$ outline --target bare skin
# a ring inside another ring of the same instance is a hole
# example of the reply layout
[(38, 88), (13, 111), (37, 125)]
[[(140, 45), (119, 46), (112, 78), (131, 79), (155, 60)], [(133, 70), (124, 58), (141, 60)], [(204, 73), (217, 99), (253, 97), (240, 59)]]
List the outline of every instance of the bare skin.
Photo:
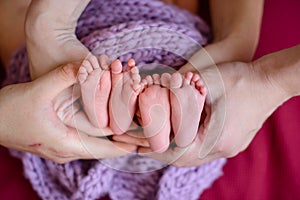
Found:
[(151, 149), (155, 152), (159, 153), (163, 152), (167, 150), (169, 146), (170, 140), (169, 138), (171, 129), (170, 116), (169, 89), (161, 86), (161, 82), (160, 78), (158, 74), (151, 75), (153, 76), (148, 76), (144, 79), (142, 83), (144, 86), (145, 90), (140, 94), (139, 99), (139, 108), (141, 116), (141, 123), (144, 129), (144, 134), (148, 139)]
[(141, 88), (140, 83), (141, 79), (138, 68), (135, 65), (135, 61), (132, 59), (130, 59), (124, 72), (122, 72), (122, 65), (120, 61), (116, 60), (112, 63), (111, 68), (111, 74), (112, 88), (109, 103), (109, 111), (110, 127), (115, 134), (122, 134), (128, 130), (132, 122), (136, 109), (137, 98), (140, 92)]
[[(244, 1), (248, 3), (244, 3), (243, 1), (238, 1), (234, 4), (235, 6), (228, 5), (227, 7), (215, 0), (212, 5), (213, 15), (212, 15), (215, 20), (213, 20), (214, 34), (216, 37), (214, 42), (222, 41), (227, 38), (241, 38), (235, 36), (237, 35), (232, 33), (235, 32), (241, 35), (247, 35), (247, 39), (242, 38), (242, 41), (247, 41), (246, 45), (239, 45), (238, 51), (234, 51), (231, 55), (227, 52), (232, 52), (231, 48), (223, 48), (224, 45), (215, 45), (218, 50), (226, 49), (225, 54), (216, 54), (219, 55), (224, 55), (226, 61), (235, 60), (241, 55), (245, 56), (250, 57), (251, 53), (243, 52), (255, 48), (250, 48), (247, 46), (255, 46), (256, 42), (254, 42), (248, 38), (252, 38), (257, 39), (256, 35), (258, 35), (259, 31), (257, 31), (257, 28), (253, 29), (253, 24), (259, 25), (258, 21), (254, 21), (251, 19), (258, 19), (261, 15), (256, 13), (262, 11), (256, 7), (262, 8), (262, 3), (259, 4), (255, 1)], [(213, 56), (215, 61), (218, 62), (225, 61), (217, 56)], [(249, 35), (249, 23), (252, 29), (251, 33), (256, 33), (255, 37)], [(34, 51), (39, 52), (36, 48), (31, 48), (31, 55), (33, 55)], [(63, 57), (68, 60), (74, 60), (67, 56)], [(232, 25), (237, 25), (242, 24), (245, 27), (237, 26), (229, 26)], [(57, 9), (52, 9), (57, 11), (57, 13), (64, 13)], [(45, 24), (49, 24), (49, 20), (44, 20)], [(33, 19), (37, 19), (35, 15), (31, 15)], [(50, 55), (54, 52), (49, 52), (50, 56), (46, 55), (48, 57), (54, 57)], [(238, 45), (231, 45), (228, 47), (235, 47)], [(67, 34), (71, 35), (72, 31), (67, 32)], [(81, 56), (75, 55), (76, 59)], [(42, 64), (46, 62), (42, 59)], [(48, 5), (46, 9), (50, 10)], [(28, 33), (27, 37), (32, 34)], [(49, 48), (52, 49), (60, 49), (58, 48)], [(43, 9), (35, 9), (40, 11)], [(30, 28), (26, 30), (34, 30)], [(27, 23), (28, 26), (32, 23)], [(50, 31), (46, 30), (46, 32), (52, 32)], [(252, 13), (256, 10), (255, 14)], [(244, 14), (241, 17), (240, 14)], [(237, 14), (240, 17), (236, 17)], [(229, 44), (233, 44), (230, 41)], [(71, 45), (73, 47), (77, 45)], [(70, 50), (65, 52), (71, 52)], [(202, 61), (204, 59), (198, 59)], [(44, 35), (42, 34), (36, 34), (39, 35)], [(41, 44), (39, 43), (33, 43), (36, 44)], [(221, 5), (217, 7), (216, 5)], [(73, 30), (72, 28), (68, 30)], [(242, 34), (245, 32), (247, 34)], [(67, 46), (65, 44), (63, 47)], [(226, 31), (230, 30), (231, 32)], [(78, 51), (85, 52), (80, 50)], [(40, 13), (44, 13), (44, 11)], [(220, 23), (218, 24), (214, 22)], [(217, 47), (221, 46), (221, 48)], [(258, 1), (262, 2), (261, 0)], [(45, 31), (45, 29), (42, 30)], [(46, 45), (49, 46), (49, 44)], [(63, 48), (61, 49), (67, 49)]]
[[(93, 56), (84, 61), (80, 67), (78, 79), (80, 83), (84, 108), (88, 117), (94, 125), (103, 128), (107, 126), (108, 118), (110, 118), (111, 127), (114, 134), (120, 134), (126, 131), (129, 127), (135, 114), (137, 97), (140, 94), (142, 86), (144, 90), (141, 94), (140, 101), (140, 108), (142, 125), (145, 129), (145, 135), (148, 139), (151, 147), (155, 152), (163, 152), (169, 147), (170, 123), (172, 124), (175, 135), (175, 141), (178, 146), (183, 147), (189, 145), (194, 139), (197, 133), (204, 102), (206, 94), (206, 90), (199, 75), (191, 73), (186, 73), (184, 80), (178, 72), (172, 75), (166, 73), (159, 77), (159, 75), (147, 76), (141, 84), (140, 80), (140, 76), (133, 60), (129, 60), (126, 70), (122, 73), (122, 66), (119, 60), (114, 61), (111, 66), (111, 70), (108, 70), (109, 63), (107, 57), (100, 57), (100, 65), (98, 64), (98, 60)], [(110, 103), (108, 115), (108, 100)], [(112, 87), (111, 95), (109, 101), (109, 95)], [(110, 78), (110, 71), (111, 71), (112, 80)]]
[(130, 145), (123, 143), (109, 141), (101, 138), (93, 137), (83, 132), (65, 125), (57, 116), (57, 110), (53, 104), (56, 97), (63, 91), (68, 88), (76, 82), (77, 66), (72, 64), (69, 64), (58, 68), (32, 82), (10, 85), (0, 90), (0, 108), (1, 112), (0, 119), (0, 145), (13, 149), (32, 153), (59, 163), (69, 162), (73, 160), (84, 159), (109, 158), (121, 156), (136, 150), (136, 145)]
[(78, 80), (79, 80), (81, 88), (82, 99), (84, 107), (85, 112), (92, 124), (96, 127), (100, 128), (104, 128), (108, 126), (109, 119), (108, 114), (108, 102), (111, 89), (111, 80), (109, 68), (109, 62), (107, 56), (101, 56), (99, 60), (100, 60), (100, 66), (97, 59), (94, 55), (91, 58), (84, 60), (79, 70)]
[(204, 104), (207, 92), (203, 82), (198, 74), (194, 74), (190, 72), (185, 74), (184, 78), (182, 78), (182, 75), (178, 73), (173, 74), (170, 80), (170, 93), (171, 113), (171, 118), (172, 126), (175, 136), (175, 143), (180, 147), (185, 147), (193, 142), (196, 136), (199, 128), (200, 119)]
[[(140, 95), (139, 102), (139, 106), (141, 118), (141, 123), (144, 128), (144, 132), (150, 145), (152, 151), (159, 153), (164, 152), (169, 145), (170, 141), (170, 129), (171, 123), (175, 136), (175, 143), (180, 147), (184, 147), (192, 143), (197, 134), (205, 99), (207, 92), (203, 82), (198, 74), (186, 73), (184, 78), (178, 73), (171, 75), (167, 73), (163, 73), (160, 79), (159, 75), (148, 76), (142, 81), (142, 85), (144, 85), (145, 90)], [(169, 119), (171, 118), (170, 123), (165, 122)]]
[[(68, 3), (72, 5), (73, 1), (43, 1), (17, 0), (15, 1), (0, 1), (1, 12), (0, 17), (1, 34), (0, 41), (0, 58), (6, 68), (7, 67), (13, 51), (25, 42), (24, 28), (25, 14), (27, 13), (26, 33), (27, 40), (31, 41), (27, 47), (31, 49), (29, 56), (35, 72), (33, 78), (37, 78), (36, 80), (28, 83), (17, 84), (8, 86), (0, 90), (0, 108), (1, 112), (0, 119), (1, 123), (0, 128), (0, 144), (6, 147), (23, 151), (30, 152), (59, 163), (64, 163), (72, 160), (102, 158), (108, 158), (121, 156), (136, 150), (136, 145), (114, 142), (104, 139), (96, 137), (91, 137), (91, 134), (99, 136), (101, 131), (106, 135), (111, 135), (111, 131), (104, 129), (96, 129), (89, 123), (85, 123), (86, 118), (83, 112), (77, 112), (74, 117), (72, 109), (66, 109), (70, 103), (63, 103), (71, 99), (65, 91), (72, 91), (71, 86), (76, 83), (76, 79), (77, 65), (64, 65), (64, 68), (59, 66), (74, 60), (80, 60), (84, 58), (88, 52), (74, 36), (73, 29), (68, 29), (68, 21), (62, 26), (51, 26), (51, 23), (60, 23), (61, 21), (51, 15), (49, 19), (42, 22), (44, 26), (41, 30), (39, 21), (37, 15), (47, 16), (46, 11), (60, 15), (72, 10), (71, 6), (61, 6), (61, 3)], [(51, 3), (56, 4), (62, 8), (69, 8), (63, 12), (52, 7), (45, 6), (43, 10), (34, 5), (29, 11), (27, 8), (30, 2), (33, 4), (42, 3)], [(65, 34), (70, 36), (65, 38), (64, 42), (59, 38), (51, 36), (62, 33), (54, 32), (60, 28), (67, 30), (72, 30)], [(70, 126), (74, 120), (70, 119), (69, 116), (80, 119), (80, 126), (86, 128), (77, 130)], [(60, 121), (56, 114), (68, 119), (68, 123)], [(39, 49), (32, 46), (33, 43), (39, 45)], [(44, 74), (54, 68), (58, 68), (46, 74)], [(72, 17), (62, 17), (67, 20)], [(69, 22), (76, 22), (77, 18)], [(24, 119), (24, 112), (28, 116)], [(48, 48), (52, 52), (46, 52)], [(36, 25), (37, 29), (31, 27)], [(82, 12), (78, 12), (78, 17)], [(74, 105), (76, 111), (77, 105)], [(74, 57), (70, 56), (71, 53)]]

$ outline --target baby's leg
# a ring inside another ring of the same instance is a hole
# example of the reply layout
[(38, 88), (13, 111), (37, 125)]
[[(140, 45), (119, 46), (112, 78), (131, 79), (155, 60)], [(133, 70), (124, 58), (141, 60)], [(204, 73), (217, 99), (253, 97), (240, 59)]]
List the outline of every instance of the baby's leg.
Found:
[(172, 116), (171, 114), (172, 127), (174, 132), (175, 138), (175, 143), (180, 147), (184, 147), (188, 145), (193, 141), (197, 134), (201, 115), (203, 108), (207, 91), (202, 80), (201, 80), (199, 75), (189, 72), (185, 74), (184, 78), (182, 78), (182, 75), (178, 73), (174, 73), (171, 78), (170, 83), (170, 92), (171, 110)]
[(83, 106), (86, 113), (89, 119), (94, 126), (99, 128), (103, 128), (108, 126), (108, 103), (111, 87), (111, 82), (110, 71), (108, 70), (109, 62), (107, 56), (100, 56), (100, 63), (103, 68), (103, 70), (99, 65), (97, 58), (93, 56), (83, 61), (82, 65), (79, 69), (79, 73), (78, 78), (80, 83), (81, 89)]
[[(155, 152), (164, 152), (169, 147), (170, 139), (169, 140), (171, 126), (170, 121), (170, 111), (169, 92), (168, 88), (161, 87), (160, 76), (156, 74), (152, 76), (147, 76), (143, 82), (141, 83), (145, 85), (145, 90), (140, 94), (139, 99), (139, 108), (142, 122), (141, 123), (144, 129), (144, 133), (148, 140), (150, 144), (151, 149)], [(164, 79), (165, 82), (169, 81)]]
[(118, 60), (114, 61), (111, 66), (112, 85), (112, 89), (109, 103), (109, 107), (110, 127), (115, 134), (121, 134), (127, 131), (131, 124), (136, 110), (136, 106), (137, 98), (140, 92), (141, 88), (140, 82), (141, 80), (138, 69), (135, 65), (135, 61), (132, 59), (130, 59), (126, 68), (124, 72), (122, 72), (122, 63)]

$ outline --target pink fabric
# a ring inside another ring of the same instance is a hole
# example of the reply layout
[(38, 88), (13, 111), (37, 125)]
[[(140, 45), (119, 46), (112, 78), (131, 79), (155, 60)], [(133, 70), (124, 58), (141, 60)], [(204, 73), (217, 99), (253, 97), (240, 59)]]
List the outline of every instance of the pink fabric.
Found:
[[(236, 157), (229, 160), (224, 169), (224, 175), (212, 185), (213, 186), (202, 194), (202, 199), (216, 200), (221, 199), (249, 199), (253, 200), (264, 199), (300, 199), (300, 169), (299, 147), (300, 139), (300, 98), (294, 98), (281, 107), (270, 117), (247, 150)], [(299, 10), (300, 6), (300, 1), (296, 0), (267, 0), (265, 4), (265, 12), (263, 20), (261, 36), (259, 47), (256, 53), (256, 57), (285, 48), (295, 45), (300, 44), (300, 28), (299, 24), (300, 14)], [(22, 167), (20, 161), (11, 157), (6, 149), (0, 147), (0, 199), (4, 200), (9, 199), (20, 200), (29, 199), (33, 200), (38, 198), (28, 182), (22, 175)]]

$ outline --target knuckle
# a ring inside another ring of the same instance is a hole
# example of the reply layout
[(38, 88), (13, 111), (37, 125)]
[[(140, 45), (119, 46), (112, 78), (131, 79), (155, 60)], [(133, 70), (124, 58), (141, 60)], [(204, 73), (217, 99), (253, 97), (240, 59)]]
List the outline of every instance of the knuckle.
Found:
[(65, 81), (71, 80), (70, 79), (70, 77), (74, 77), (74, 65), (70, 63), (68, 64), (67, 64), (63, 66), (60, 68), (58, 68), (56, 72), (61, 79)]
[(217, 152), (218, 152), (224, 157), (234, 157), (232, 156), (236, 155), (236, 151), (232, 144), (224, 142), (220, 142), (222, 143), (217, 144), (215, 148)]
[(70, 64), (68, 64), (62, 67), (57, 69), (57, 71), (56, 71), (59, 77), (60, 78), (65, 81), (69, 80), (68, 79), (68, 70), (67, 69)]
[(226, 152), (226, 145), (225, 147), (224, 143), (219, 143), (217, 144), (216, 144), (215, 148), (217, 152), (223, 153)]

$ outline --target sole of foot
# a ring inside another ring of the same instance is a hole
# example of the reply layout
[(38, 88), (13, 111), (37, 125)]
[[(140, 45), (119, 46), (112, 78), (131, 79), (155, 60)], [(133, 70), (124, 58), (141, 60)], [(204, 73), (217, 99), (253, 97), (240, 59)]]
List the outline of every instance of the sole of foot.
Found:
[(185, 147), (192, 143), (197, 135), (201, 116), (207, 92), (206, 88), (203, 82), (198, 74), (194, 74), (190, 72), (188, 72), (183, 76), (177, 72), (171, 75), (170, 82), (170, 94), (171, 110), (172, 116), (171, 114), (172, 127), (174, 132), (175, 138), (175, 143), (180, 147)]
[(132, 59), (130, 59), (127, 64), (127, 66), (124, 72), (122, 70), (122, 65), (120, 61), (116, 60), (112, 63), (111, 68), (112, 88), (109, 105), (110, 127), (115, 134), (121, 134), (127, 131), (131, 124), (135, 113), (136, 109), (137, 98), (140, 92), (141, 88), (141, 79), (138, 68), (135, 65), (135, 61)]
[(170, 110), (169, 93), (169, 89), (162, 86), (160, 77), (157, 73), (151, 76), (147, 76), (142, 82), (144, 89), (139, 96), (139, 107), (142, 124), (144, 131), (145, 137), (147, 137), (150, 144), (152, 150), (157, 153), (161, 153), (167, 150), (169, 146), (170, 142), (170, 132), (171, 128), (170, 119)]
[[(108, 105), (109, 97), (111, 89), (111, 77), (109, 69), (109, 59), (105, 56), (100, 56), (99, 60), (94, 56), (92, 56), (87, 59), (83, 61), (79, 69), (78, 74), (78, 79), (81, 87), (82, 101), (85, 113), (90, 121), (95, 127), (102, 128), (107, 127), (109, 119), (108, 114)], [(98, 64), (100, 60), (100, 65)]]

